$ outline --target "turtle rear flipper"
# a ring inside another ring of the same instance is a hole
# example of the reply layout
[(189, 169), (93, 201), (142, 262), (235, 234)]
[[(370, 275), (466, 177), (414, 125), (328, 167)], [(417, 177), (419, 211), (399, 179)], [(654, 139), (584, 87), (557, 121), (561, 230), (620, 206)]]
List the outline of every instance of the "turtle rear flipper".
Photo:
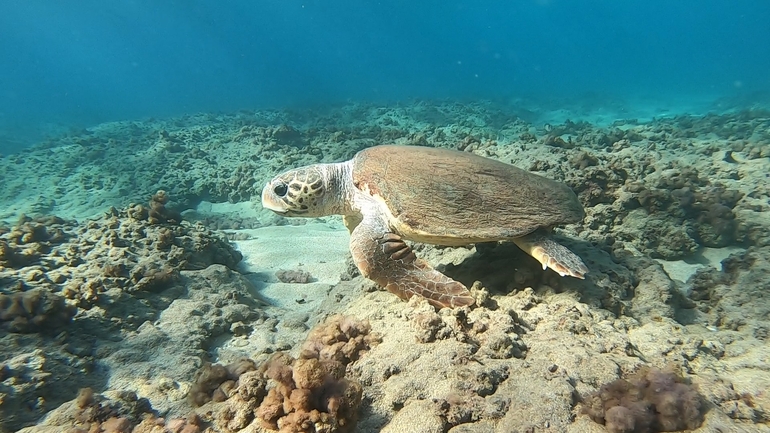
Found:
[(396, 295), (405, 300), (417, 295), (424, 297), (433, 305), (439, 308), (468, 306), (474, 304), (475, 300), (464, 285), (437, 271), (423, 260), (419, 259), (401, 237), (391, 232), (384, 221), (375, 211), (375, 215), (366, 215), (351, 233), (350, 248), (355, 263), (364, 276), (374, 281)]
[(562, 276), (566, 275), (577, 278), (582, 279), (589, 270), (580, 258), (566, 247), (557, 242), (546, 232), (542, 230), (538, 230), (528, 235), (512, 240), (517, 246), (540, 262), (544, 269), (549, 268), (553, 270)]

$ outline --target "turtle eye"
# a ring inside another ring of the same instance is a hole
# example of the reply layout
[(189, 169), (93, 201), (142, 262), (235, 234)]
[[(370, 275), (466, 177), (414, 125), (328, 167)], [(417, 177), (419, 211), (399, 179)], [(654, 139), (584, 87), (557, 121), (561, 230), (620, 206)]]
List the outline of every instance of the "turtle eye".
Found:
[(286, 195), (288, 191), (288, 186), (284, 183), (282, 182), (274, 186), (273, 191), (277, 196), (282, 197)]

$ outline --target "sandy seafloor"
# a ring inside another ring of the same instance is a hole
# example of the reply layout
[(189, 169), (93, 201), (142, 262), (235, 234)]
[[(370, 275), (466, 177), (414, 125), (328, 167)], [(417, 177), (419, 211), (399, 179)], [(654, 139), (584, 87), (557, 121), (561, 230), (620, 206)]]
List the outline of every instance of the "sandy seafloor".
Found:
[[(342, 410), (305, 431), (410, 432), (572, 432), (645, 431), (645, 426), (595, 422), (587, 412), (591, 394), (619, 377), (630, 380), (645, 366), (682, 375), (665, 398), (698, 400), (675, 417), (698, 420), (700, 432), (770, 432), (770, 110), (744, 108), (687, 114), (652, 109), (633, 119), (634, 111), (570, 107), (549, 111), (509, 104), (422, 101), (392, 106), (354, 105), (316, 110), (243, 112), (108, 123), (54, 137), (0, 163), (0, 320), (0, 432), (107, 431), (263, 431), (267, 413), (287, 431), (300, 431), (280, 415), (307, 404), (288, 399), (266, 410), (264, 391), (293, 379), (276, 379), (288, 368), (299, 390), (299, 361), (261, 369), (273, 354), (283, 351), (307, 361), (301, 346), (311, 328), (337, 314), (346, 315), (309, 338), (321, 351), (349, 336), (342, 373), (321, 380)], [(510, 244), (484, 244), (461, 249), (415, 245), (418, 255), (475, 290), (480, 307), (437, 311), (418, 298), (405, 303), (359, 276), (348, 256), (348, 234), (338, 217), (289, 221), (260, 208), (259, 193), (265, 181), (283, 169), (320, 161), (342, 161), (364, 147), (388, 143), (449, 147), (497, 159), (567, 183), (578, 195), (588, 214), (582, 223), (558, 228), (557, 237), (582, 257), (591, 270), (585, 280), (558, 277)], [(232, 366), (197, 374), (207, 362)], [(165, 190), (171, 201), (149, 200), (159, 190)], [(281, 271), (296, 271), (280, 282)]]

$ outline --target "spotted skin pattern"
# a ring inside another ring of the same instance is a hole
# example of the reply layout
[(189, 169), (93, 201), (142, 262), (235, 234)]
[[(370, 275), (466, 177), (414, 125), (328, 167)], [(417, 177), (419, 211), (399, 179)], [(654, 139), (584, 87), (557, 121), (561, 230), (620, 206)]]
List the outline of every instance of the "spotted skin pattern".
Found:
[[(321, 200), (325, 194), (324, 181), (322, 174), (319, 170), (308, 169), (306, 170), (293, 170), (283, 175), (278, 177), (271, 182), (273, 190), (277, 199), (281, 201), (287, 212), (284, 213), (288, 216), (300, 216), (307, 215), (319, 206)], [(277, 194), (284, 187), (286, 192), (283, 195)]]

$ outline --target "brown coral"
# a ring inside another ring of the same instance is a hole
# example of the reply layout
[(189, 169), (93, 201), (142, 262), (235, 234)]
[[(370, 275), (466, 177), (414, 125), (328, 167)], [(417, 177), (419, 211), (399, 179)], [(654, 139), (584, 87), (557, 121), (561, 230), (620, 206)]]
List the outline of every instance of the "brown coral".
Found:
[(316, 358), (304, 358), (293, 360), (285, 355), (280, 354), (271, 358), (267, 365), (266, 374), (273, 382), (273, 386), (261, 403), (256, 413), (263, 427), (282, 432), (314, 432), (318, 431), (339, 432), (353, 432), (357, 421), (357, 412), (362, 399), (362, 389), (359, 383), (340, 377), (345, 373), (340, 373), (339, 362), (331, 359), (323, 360)]
[(4, 328), (11, 332), (23, 333), (42, 332), (49, 330), (56, 331), (60, 330), (60, 326), (69, 322), (76, 312), (75, 307), (68, 305), (62, 297), (45, 291), (41, 289), (34, 289), (27, 292), (15, 293), (10, 295), (0, 294), (0, 328)]
[(220, 402), (228, 399), (236, 387), (236, 381), (240, 381), (240, 377), (248, 372), (256, 370), (256, 364), (251, 359), (242, 359), (225, 366), (217, 364), (206, 363), (198, 372), (195, 380), (188, 394), (188, 398), (191, 404), (195, 406), (201, 406), (210, 401)]
[(148, 214), (148, 221), (152, 224), (168, 223), (173, 224), (179, 224), (182, 220), (181, 214), (174, 210), (167, 208), (166, 206), (169, 200), (168, 194), (164, 190), (160, 190), (155, 194), (153, 195), (149, 203), (150, 207)]
[[(362, 398), (363, 391), (361, 385), (344, 377), (347, 364), (357, 359), (373, 345), (380, 341), (379, 337), (372, 333), (368, 322), (349, 317), (336, 316), (312, 329), (306, 341), (300, 356), (297, 360), (285, 352), (274, 353), (258, 370), (245, 371), (237, 377), (236, 387), (228, 395), (227, 403), (217, 412), (214, 422), (219, 429), (229, 432), (246, 428), (255, 418), (263, 428), (285, 432), (354, 432), (357, 421), (357, 414)], [(191, 392), (190, 398), (198, 403), (210, 400), (216, 391), (233, 378), (231, 367), (207, 366), (202, 371)]]
[(344, 378), (346, 365), (356, 360), (373, 345), (380, 341), (379, 336), (371, 333), (371, 328), (368, 322), (345, 316), (335, 316), (311, 330), (303, 346), (299, 359), (294, 360), (283, 354), (274, 355), (266, 366), (265, 375), (275, 383), (259, 407), (257, 414), (263, 426), (283, 432), (310, 432), (314, 431), (347, 432), (354, 431), (357, 420), (357, 411), (362, 399), (362, 389), (359, 383)]
[(315, 327), (309, 334), (301, 350), (300, 358), (317, 358), (323, 360), (336, 360), (346, 365), (359, 359), (360, 355), (380, 341), (380, 336), (372, 333), (368, 321), (361, 321), (349, 316), (336, 315), (331, 317), (325, 322)]
[(589, 415), (594, 421), (604, 424), (611, 433), (643, 433), (695, 429), (702, 423), (704, 412), (702, 400), (695, 387), (684, 382), (684, 379), (673, 372), (652, 367), (644, 367), (639, 371), (625, 379), (619, 379), (604, 385), (596, 392), (584, 398), (583, 412)]
[[(57, 409), (57, 415), (51, 418), (56, 421), (56, 431), (78, 432), (133, 433), (145, 432), (150, 430), (140, 428), (146, 421), (153, 425), (164, 425), (164, 421), (152, 415), (152, 409), (146, 399), (138, 398), (133, 392), (122, 392), (117, 394), (114, 400), (96, 393), (90, 388), (82, 388), (73, 402), (64, 404)], [(141, 418), (146, 419), (139, 424)], [(161, 427), (160, 431), (164, 431)]]
[[(243, 257), (224, 238), (201, 227), (188, 224), (152, 225), (146, 220), (135, 220), (136, 208), (121, 210), (112, 208), (100, 218), (81, 223), (65, 221), (56, 217), (32, 219), (23, 218), (19, 224), (0, 236), (0, 284), (4, 288), (3, 293), (29, 292), (33, 289), (40, 289), (48, 293), (57, 293), (87, 311), (99, 302), (112, 303), (124, 292), (139, 290), (151, 292), (161, 292), (178, 286), (180, 271), (204, 269), (213, 264), (223, 264), (232, 270)], [(0, 319), (6, 326), (11, 319)], [(140, 323), (148, 318), (137, 318)]]

